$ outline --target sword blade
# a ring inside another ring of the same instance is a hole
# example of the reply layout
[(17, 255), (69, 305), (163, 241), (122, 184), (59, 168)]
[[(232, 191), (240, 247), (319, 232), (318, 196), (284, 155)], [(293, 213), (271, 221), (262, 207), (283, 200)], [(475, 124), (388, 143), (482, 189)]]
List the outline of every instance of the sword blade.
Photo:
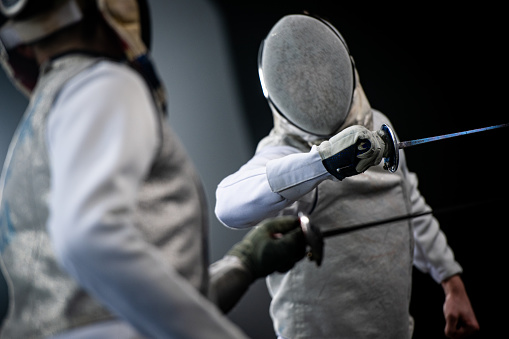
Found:
[(324, 231), (320, 231), (320, 237), (325, 238), (340, 235), (364, 229), (377, 227), (395, 222), (414, 219), (423, 216), (432, 214), (436, 216), (443, 214), (453, 213), (480, 207), (484, 205), (492, 206), (492, 205), (507, 201), (505, 197), (501, 198), (493, 198), (482, 201), (472, 202), (464, 204), (445, 207), (432, 210), (428, 210), (416, 213), (396, 216), (390, 218), (378, 220), (371, 222), (351, 226), (332, 228)]
[(372, 228), (378, 226), (384, 225), (389, 223), (393, 223), (398, 221), (407, 220), (435, 213), (431, 210), (423, 212), (420, 213), (403, 215), (381, 220), (376, 221), (360, 225), (351, 226), (347, 227), (330, 229), (331, 230), (326, 230), (321, 232), (323, 238), (344, 234), (368, 228)]
[(418, 139), (408, 141), (398, 142), (398, 149), (401, 149), (416, 145), (449, 138), (481, 132), (495, 129), (509, 127), (509, 123), (504, 123), (506, 124), (501, 124), (493, 126), (481, 128), (460, 132), (453, 133), (437, 136)]

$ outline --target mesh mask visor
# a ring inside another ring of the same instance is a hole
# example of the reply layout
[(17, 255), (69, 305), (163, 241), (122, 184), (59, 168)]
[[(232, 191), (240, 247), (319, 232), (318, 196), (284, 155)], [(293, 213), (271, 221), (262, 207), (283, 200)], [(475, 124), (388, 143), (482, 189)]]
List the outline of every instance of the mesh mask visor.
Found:
[(328, 136), (336, 132), (345, 120), (349, 112), (355, 85), (354, 67), (347, 46), (338, 31), (325, 21), (306, 15), (290, 15), (282, 18), (271, 30), (260, 48), (259, 61), (259, 71), (264, 93), (272, 106), (285, 118), (303, 131), (320, 136)]

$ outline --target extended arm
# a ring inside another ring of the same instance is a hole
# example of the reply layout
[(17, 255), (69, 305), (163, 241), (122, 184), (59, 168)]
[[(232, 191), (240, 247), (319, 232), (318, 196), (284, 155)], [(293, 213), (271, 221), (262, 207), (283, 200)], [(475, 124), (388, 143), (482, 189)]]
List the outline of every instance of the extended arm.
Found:
[(378, 131), (372, 132), (361, 126), (352, 126), (335, 135), (317, 146), (313, 146), (309, 152), (302, 152), (295, 148), (288, 146), (275, 146), (263, 148), (248, 162), (235, 173), (224, 179), (218, 186), (216, 193), (216, 214), (219, 220), (227, 226), (235, 228), (251, 227), (265, 218), (275, 216), (279, 211), (288, 206), (315, 188), (318, 184), (327, 179), (338, 180), (361, 173), (371, 166), (376, 165), (380, 162), (385, 151), (385, 145)]

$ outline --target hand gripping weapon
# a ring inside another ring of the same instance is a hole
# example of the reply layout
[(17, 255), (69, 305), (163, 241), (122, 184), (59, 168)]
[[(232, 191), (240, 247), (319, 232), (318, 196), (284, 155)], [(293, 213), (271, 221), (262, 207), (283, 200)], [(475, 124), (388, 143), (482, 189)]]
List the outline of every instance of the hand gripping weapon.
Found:
[[(320, 266), (323, 258), (323, 254), (324, 238), (347, 233), (367, 228), (375, 227), (386, 224), (398, 221), (411, 219), (430, 214), (437, 213), (430, 210), (415, 214), (398, 216), (391, 218), (353, 226), (330, 229), (322, 232), (319, 228), (312, 224), (306, 215), (299, 213), (300, 224), (308, 246), (309, 246), (308, 257), (311, 261), (315, 261), (318, 267)], [(388, 156), (384, 158), (384, 169), (394, 173), (398, 169), (399, 161), (399, 149), (403, 149), (412, 146), (439, 140), (496, 129), (501, 128), (509, 127), (509, 123), (489, 127), (481, 128), (438, 136), (412, 140), (402, 142), (398, 142), (394, 133), (390, 126), (383, 124), (381, 128), (384, 140), (389, 148), (389, 152)]]

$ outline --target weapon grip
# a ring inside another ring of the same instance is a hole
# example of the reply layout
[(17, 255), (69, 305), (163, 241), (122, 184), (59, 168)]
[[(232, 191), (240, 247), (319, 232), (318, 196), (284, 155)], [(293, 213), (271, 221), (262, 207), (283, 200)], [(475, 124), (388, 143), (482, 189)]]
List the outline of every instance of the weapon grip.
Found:
[(344, 149), (338, 153), (322, 161), (323, 164), (327, 171), (336, 177), (337, 179), (342, 180), (346, 177), (352, 176), (358, 174), (356, 167), (360, 160), (357, 156), (365, 152), (370, 149), (371, 145), (370, 141), (366, 139), (359, 139), (356, 143)]
[(389, 149), (387, 157), (383, 158), (384, 162), (383, 168), (388, 171), (392, 173), (396, 172), (398, 168), (399, 162), (399, 149), (397, 140), (395, 134), (391, 128), (391, 127), (384, 123), (381, 127), (381, 131), (383, 135), (383, 139)]
[(319, 228), (312, 224), (311, 223), (308, 216), (304, 215), (301, 211), (298, 214), (300, 225), (305, 237), (307, 245), (309, 246), (309, 250), (307, 254), (309, 260), (314, 261), (318, 267), (321, 265), (323, 257), (323, 251), (324, 243), (322, 234)]

